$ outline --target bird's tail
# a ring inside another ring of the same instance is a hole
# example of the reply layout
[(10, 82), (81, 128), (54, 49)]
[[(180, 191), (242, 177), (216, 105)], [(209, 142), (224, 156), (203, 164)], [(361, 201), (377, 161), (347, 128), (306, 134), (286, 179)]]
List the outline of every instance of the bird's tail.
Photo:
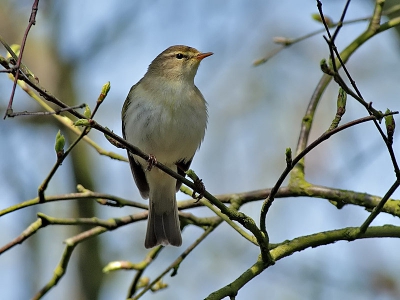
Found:
[(176, 180), (168, 175), (157, 169), (153, 169), (148, 173), (156, 173), (161, 172), (164, 174), (157, 174), (157, 177), (162, 176), (163, 178), (157, 178), (157, 184), (150, 186), (149, 203), (149, 210), (147, 230), (145, 241), (145, 248), (151, 248), (157, 245), (167, 245), (180, 246), (182, 242), (176, 197), (175, 192)]

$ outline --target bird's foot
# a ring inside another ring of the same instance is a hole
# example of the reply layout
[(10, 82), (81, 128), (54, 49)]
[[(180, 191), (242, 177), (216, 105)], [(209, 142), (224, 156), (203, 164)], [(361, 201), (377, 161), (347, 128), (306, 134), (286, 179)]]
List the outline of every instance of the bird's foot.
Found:
[(199, 202), (203, 197), (204, 195), (205, 189), (206, 191), (204, 183), (203, 184), (202, 179), (198, 178), (194, 181), (195, 187), (196, 185), (196, 190), (198, 191), (198, 195), (196, 197), (196, 192), (194, 191), (193, 190), (192, 197), (192, 198), (196, 199), (195, 203)]
[(155, 156), (151, 154), (150, 153), (148, 160), (147, 159), (148, 165), (146, 169), (146, 171), (151, 171), (151, 170), (153, 167), (157, 162), (157, 160)]

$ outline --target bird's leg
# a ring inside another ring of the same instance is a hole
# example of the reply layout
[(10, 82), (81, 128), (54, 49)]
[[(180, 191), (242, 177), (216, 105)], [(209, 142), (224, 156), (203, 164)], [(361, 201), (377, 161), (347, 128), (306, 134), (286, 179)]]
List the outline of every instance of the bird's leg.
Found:
[(151, 170), (153, 167), (157, 162), (157, 160), (155, 156), (151, 154), (149, 154), (149, 157), (147, 161), (148, 163), (148, 167), (147, 165), (146, 171), (151, 171)]
[(206, 191), (204, 183), (203, 184), (202, 179), (198, 178), (195, 181), (194, 179), (194, 183), (196, 187), (197, 192), (198, 190), (198, 194), (196, 197), (196, 193), (193, 189), (192, 198), (196, 199), (195, 203), (199, 202), (203, 197), (204, 195), (205, 189)]
[[(195, 186), (194, 190), (193, 188), (192, 198), (195, 199), (196, 199), (196, 203), (202, 199), (204, 195), (205, 190), (206, 192), (205, 186), (201, 179), (197, 176), (193, 170), (189, 169), (190, 170), (184, 171), (186, 175), (187, 175), (192, 179)], [(178, 164), (177, 166), (182, 170), (185, 170)], [(196, 197), (196, 192), (196, 190), (198, 194)]]

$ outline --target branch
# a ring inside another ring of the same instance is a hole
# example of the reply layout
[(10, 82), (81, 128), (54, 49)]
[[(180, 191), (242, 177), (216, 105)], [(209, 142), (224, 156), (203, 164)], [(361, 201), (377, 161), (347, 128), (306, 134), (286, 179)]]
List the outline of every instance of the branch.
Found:
[(20, 51), (15, 68), (16, 72), (15, 73), (15, 77), (10, 97), (9, 102), (4, 118), (4, 120), (7, 116), (12, 115), (12, 105), (16, 87), (20, 72), (19, 71), (21, 65), (23, 53), (25, 48), (26, 41), (30, 30), (33, 25), (35, 25), (36, 21), (36, 16), (38, 9), (39, 0), (35, 0), (32, 6), (31, 13), (28, 25), (25, 31), (21, 45)]
[(263, 203), (260, 216), (260, 228), (265, 234), (266, 230), (266, 216), (270, 207), (274, 201), (275, 195), (283, 182), (292, 169), (294, 169), (297, 163), (299, 163), (309, 152), (315, 148), (324, 141), (328, 139), (333, 135), (343, 130), (348, 128), (365, 122), (370, 121), (376, 120), (375, 116), (372, 115), (367, 117), (361, 118), (347, 123), (334, 129), (325, 132), (316, 140), (307, 147), (301, 152), (292, 160), (291, 164), (288, 164), (268, 196)]
[[(311, 247), (314, 248), (325, 245), (332, 244), (338, 241), (350, 241), (368, 238), (381, 238), (385, 237), (400, 238), (400, 226), (385, 225), (383, 226), (371, 227), (364, 233), (357, 236), (356, 234), (360, 228), (356, 227), (352, 227), (329, 231), (314, 234), (300, 237), (278, 244), (275, 248), (271, 250), (271, 254), (274, 260), (277, 261), (283, 258)], [(248, 282), (260, 274), (268, 267), (263, 264), (263, 260), (259, 257), (256, 263), (255, 263), (247, 270), (231, 283), (209, 295), (205, 300), (219, 300), (228, 297), (234, 299), (240, 289)]]
[[(274, 42), (281, 45), (281, 47), (275, 49), (262, 58), (258, 59), (253, 62), (253, 66), (258, 66), (265, 63), (277, 54), (283, 50), (295, 44), (303, 41), (309, 38), (324, 32), (326, 31), (325, 27), (320, 29), (296, 38), (278, 37), (274, 37)], [(369, 17), (358, 18), (356, 19), (344, 21), (345, 20), (341, 20), (336, 23), (332, 22), (327, 26), (330, 28), (336, 27), (340, 25), (343, 26), (347, 25), (362, 22), (369, 21), (373, 18), (369, 16)], [(382, 15), (387, 16), (391, 14), (396, 13), (400, 10), (400, 5), (396, 5), (385, 11), (382, 12)], [(321, 22), (326, 19), (325, 14), (323, 18), (318, 18), (317, 21)]]
[[(44, 193), (48, 185), (55, 173), (61, 165), (62, 163), (75, 146), (89, 133), (90, 129), (89, 127), (85, 127), (85, 128), (74, 142), (70, 146), (64, 153), (64, 142), (57, 147), (58, 142), (56, 137), (56, 147), (61, 149), (56, 149), (57, 153), (57, 160), (55, 164), (50, 172), (43, 182), (39, 187), (38, 191), (38, 195), (41, 202), (45, 201), (44, 200)], [(103, 86), (99, 96), (96, 103), (95, 109), (90, 113), (90, 109), (87, 105), (84, 113), (87, 118), (92, 119), (95, 115), (100, 105), (102, 104), (110, 89), (110, 85), (109, 82)], [(64, 139), (64, 137), (61, 138)]]
[(368, 227), (377, 216), (382, 210), (384, 206), (391, 196), (400, 185), (400, 181), (399, 179), (395, 181), (395, 182), (390, 188), (385, 195), (381, 200), (377, 206), (376, 206), (363, 224), (361, 225), (360, 230), (360, 234), (364, 234)]
[[(59, 115), (60, 111), (61, 112), (67, 111), (73, 114), (75, 112), (74, 107), (65, 106), (64, 108), (54, 109), (50, 106), (44, 101), (29, 87), (25, 81), (19, 80), (18, 84), (24, 92), (25, 92), (41, 106), (47, 111), (40, 114), (49, 114), (54, 116), (54, 118), (78, 136), (83, 133), (75, 126), (73, 121), (69, 117)], [(91, 146), (101, 155), (107, 156), (113, 159), (127, 162), (128, 160), (127, 158), (118, 154), (114, 152), (104, 150), (104, 149), (87, 136), (85, 135), (82, 139), (86, 142)], [(22, 113), (13, 113), (14, 117)], [(83, 118), (85, 116), (79, 115)]]
[[(45, 286), (32, 298), (34, 299), (39, 299), (58, 283), (60, 279), (64, 276), (73, 251), (78, 244), (88, 239), (97, 236), (109, 230), (103, 226), (98, 226), (91, 229), (81, 233), (73, 237), (69, 238), (65, 240), (66, 246), (63, 254), (61, 259), (54, 272), (53, 276)], [(113, 219), (117, 222), (115, 228), (125, 225), (143, 218), (147, 217), (147, 212), (141, 215), (131, 216)]]
[[(144, 260), (142, 261), (141, 266), (136, 273), (129, 289), (128, 292), (127, 298), (128, 298), (135, 294), (138, 289), (149, 284), (148, 280), (143, 280), (142, 275), (147, 268), (151, 263), (164, 248), (164, 247), (159, 246), (150, 250), (147, 254)], [(147, 281), (147, 284), (143, 285), (140, 283), (145, 283), (142, 281)]]
[[(325, 32), (325, 28), (320, 29), (294, 39), (290, 38), (282, 37), (275, 37), (274, 42), (281, 45), (281, 47), (273, 50), (265, 56), (253, 62), (253, 66), (258, 66), (265, 63), (277, 54), (290, 46), (305, 40), (309, 38), (319, 34)], [(341, 25), (347, 25), (367, 21), (371, 19), (371, 17), (364, 17), (342, 22)], [(331, 24), (330, 27), (336, 27), (341, 23), (339, 22)], [(396, 8), (398, 9), (394, 11), (400, 10), (400, 8)]]
[[(171, 277), (175, 275), (180, 264), (184, 259), (187, 255), (189, 255), (191, 251), (199, 245), (215, 228), (214, 226), (210, 226), (194, 243), (190, 246), (169, 266), (155, 279), (136, 296), (132, 298), (133, 294), (128, 295), (129, 300), (136, 300), (143, 296), (148, 290), (162, 279), (169, 271), (174, 270), (174, 271), (171, 275)], [(215, 226), (220, 225), (218, 224), (222, 222), (222, 218), (219, 223)]]
[[(378, 123), (383, 117), (382, 112), (375, 110), (372, 106), (372, 102), (367, 103), (363, 98), (353, 79), (343, 61), (341, 55), (338, 51), (334, 41), (335, 34), (334, 37), (329, 39), (324, 37), (330, 49), (332, 66), (332, 71), (328, 70), (328, 72), (343, 89), (365, 107), (370, 115), (374, 115), (378, 118), (374, 122), (374, 124), (381, 136), (386, 146), (393, 164), (394, 170), (397, 178), (400, 179), (400, 170), (393, 149), (392, 143), (389, 142), (386, 136)], [(385, 1), (379, 0), (376, 3), (373, 15), (369, 24), (366, 35), (374, 35), (380, 32), (380, 21), (381, 19), (383, 6)], [(339, 74), (336, 64), (338, 63), (342, 66), (345, 73), (356, 93), (355, 93), (349, 89)], [(330, 37), (329, 27), (325, 25), (328, 36)], [(319, 10), (321, 16), (323, 15), (322, 8), (320, 5)], [(327, 69), (325, 65), (324, 69)], [(334, 58), (336, 54), (336, 59)]]
[(67, 267), (71, 257), (72, 253), (75, 248), (76, 245), (67, 245), (65, 248), (60, 261), (53, 272), (53, 276), (52, 277), (46, 285), (42, 288), (41, 288), (37, 294), (36, 293), (32, 299), (32, 300), (36, 300), (40, 299), (52, 288), (56, 286), (59, 281), (64, 275), (66, 273)]
[[(300, 134), (296, 150), (296, 155), (305, 149), (307, 145), (316, 109), (319, 103), (319, 101), (326, 88), (332, 79), (333, 78), (325, 73), (321, 78), (311, 98), (302, 121)], [(377, 29), (370, 28), (370, 26), (362, 33), (340, 53), (341, 60), (342, 62), (336, 61), (337, 68), (339, 68), (345, 64), (354, 52), (367, 41), (379, 33), (394, 27), (400, 25), (400, 17), (391, 20), (383, 24)], [(304, 176), (304, 160), (302, 160), (296, 167), (293, 173), (293, 176)]]
[(73, 200), (95, 199), (99, 204), (117, 207), (129, 206), (143, 209), (148, 210), (148, 206), (145, 204), (129, 200), (105, 193), (101, 193), (93, 192), (83, 188), (81, 185), (78, 185), (78, 190), (83, 191), (80, 193), (73, 193), (61, 195), (45, 196), (43, 202), (41, 202), (39, 197), (37, 197), (9, 207), (2, 210), (0, 210), (0, 217), (9, 213), (28, 207), (36, 205), (43, 203), (59, 201)]
[[(195, 202), (199, 202), (200, 205), (208, 207), (210, 210), (214, 212), (217, 216), (223, 220), (229, 225), (236, 231), (246, 239), (252, 243), (257, 246), (259, 246), (254, 236), (250, 235), (239, 226), (213, 206), (212, 204), (207, 201), (203, 199), (200, 200)], [(228, 200), (231, 204), (231, 208), (236, 209), (234, 210), (239, 210), (239, 209), (243, 203), (240, 199), (236, 197), (232, 197), (232, 198)], [(181, 186), (181, 192), (182, 192), (190, 196), (194, 193), (191, 190), (184, 186)], [(182, 201), (181, 201), (177, 203), (180, 210), (183, 209)], [(222, 202), (224, 202), (219, 199), (218, 195), (217, 198), (218, 199)], [(237, 201), (233, 200), (237, 198)], [(199, 218), (202, 220), (205, 218)], [(196, 222), (199, 223), (199, 221)]]
[(19, 236), (4, 246), (0, 248), (0, 255), (5, 252), (9, 250), (18, 244), (22, 243), (27, 239), (34, 234), (41, 228), (45, 227), (48, 224), (43, 224), (42, 220), (39, 218), (25, 229)]

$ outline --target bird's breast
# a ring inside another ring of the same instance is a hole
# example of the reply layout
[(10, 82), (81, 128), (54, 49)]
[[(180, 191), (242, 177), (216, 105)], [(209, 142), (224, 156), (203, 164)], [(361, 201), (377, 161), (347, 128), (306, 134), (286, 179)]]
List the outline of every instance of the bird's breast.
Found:
[(192, 91), (174, 92), (164, 90), (156, 93), (148, 93), (138, 92), (131, 95), (131, 102), (126, 112), (125, 135), (128, 142), (138, 147), (143, 151), (149, 154), (155, 155), (158, 161), (165, 164), (172, 164), (179, 160), (191, 158), (203, 140), (207, 123), (207, 113), (206, 104), (200, 92), (196, 88)]

